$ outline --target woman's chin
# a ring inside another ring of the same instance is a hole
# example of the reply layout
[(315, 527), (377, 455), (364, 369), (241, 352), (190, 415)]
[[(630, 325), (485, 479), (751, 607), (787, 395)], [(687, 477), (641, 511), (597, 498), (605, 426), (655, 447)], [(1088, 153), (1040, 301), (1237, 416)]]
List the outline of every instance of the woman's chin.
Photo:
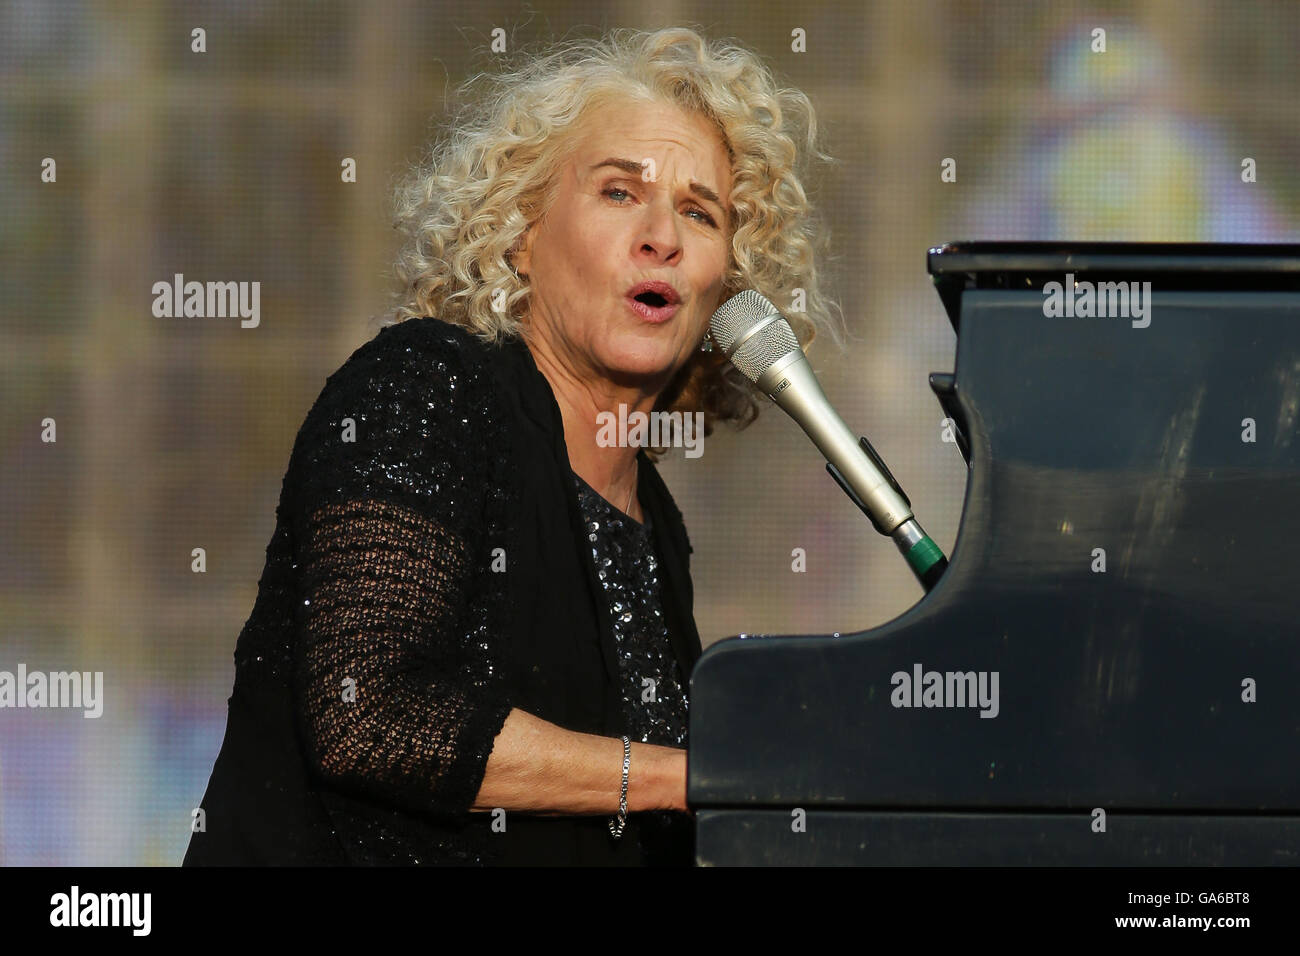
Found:
[(659, 378), (670, 377), (676, 369), (679, 359), (678, 352), (663, 347), (660, 343), (641, 342), (627, 344), (619, 348), (614, 349), (606, 366), (621, 377), (636, 378)]

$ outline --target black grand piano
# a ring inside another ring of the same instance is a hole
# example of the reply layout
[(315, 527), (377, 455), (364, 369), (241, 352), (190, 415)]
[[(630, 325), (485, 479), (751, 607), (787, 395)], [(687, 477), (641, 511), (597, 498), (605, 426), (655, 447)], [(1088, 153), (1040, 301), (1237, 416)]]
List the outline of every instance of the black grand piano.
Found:
[[(912, 609), (881, 627), (836, 635), (732, 637), (710, 646), (692, 673), (688, 800), (695, 812), (699, 865), (1300, 865), (1300, 332), (1300, 245), (950, 243), (928, 252), (928, 267), (957, 335), (955, 372), (930, 375), (930, 385), (955, 428), (969, 475), (960, 529), (945, 575)], [(1140, 318), (1119, 293), (1150, 282), (1150, 310)], [(883, 541), (880, 560), (898, 559)]]

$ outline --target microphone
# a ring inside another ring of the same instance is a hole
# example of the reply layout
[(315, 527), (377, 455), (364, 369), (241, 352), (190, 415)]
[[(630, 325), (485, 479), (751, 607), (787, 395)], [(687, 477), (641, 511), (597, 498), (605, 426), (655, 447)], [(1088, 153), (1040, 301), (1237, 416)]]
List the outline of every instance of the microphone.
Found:
[(947, 566), (945, 555), (917, 523), (906, 495), (865, 437), (856, 438), (828, 401), (799, 344), (791, 326), (772, 303), (756, 291), (747, 288), (728, 300), (711, 317), (710, 328), (713, 339), (732, 363), (799, 424), (827, 460), (828, 472), (882, 535), (891, 536), (927, 593), (934, 586)]

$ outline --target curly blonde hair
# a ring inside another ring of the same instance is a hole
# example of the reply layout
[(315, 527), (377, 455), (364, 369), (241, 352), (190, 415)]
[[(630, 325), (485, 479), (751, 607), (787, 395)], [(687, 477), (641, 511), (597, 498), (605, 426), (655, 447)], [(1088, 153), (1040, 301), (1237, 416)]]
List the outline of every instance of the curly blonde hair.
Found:
[[(806, 165), (813, 159), (836, 162), (818, 148), (816, 119), (811, 102), (801, 90), (781, 88), (757, 55), (729, 41), (709, 42), (693, 29), (678, 27), (649, 32), (618, 28), (599, 39), (565, 40), (538, 54), (528, 54), (517, 70), (477, 75), (460, 88), (465, 103), (450, 125), (450, 135), (430, 147), (426, 158), (407, 173), (395, 190), (395, 226), (406, 238), (393, 266), (399, 303), (381, 325), (429, 315), (466, 327), (488, 342), (518, 335), (528, 310), (529, 282), (512, 268), (511, 258), (532, 223), (545, 212), (573, 144), (572, 135), (590, 109), (613, 98), (672, 104), (710, 121), (718, 131), (732, 165), (730, 252), (721, 300), (751, 287), (782, 309), (805, 350), (821, 329), (843, 344), (838, 305), (822, 291), (818, 264), (828, 235), (805, 193)], [(704, 413), (705, 436), (722, 420), (742, 429), (752, 423), (765, 401), (752, 383), (717, 350), (694, 353), (657, 400), (656, 410)]]

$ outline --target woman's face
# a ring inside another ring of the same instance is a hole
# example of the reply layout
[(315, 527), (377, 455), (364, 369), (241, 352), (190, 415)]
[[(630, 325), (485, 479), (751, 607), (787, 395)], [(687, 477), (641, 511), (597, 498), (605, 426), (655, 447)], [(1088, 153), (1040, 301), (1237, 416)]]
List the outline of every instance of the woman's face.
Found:
[[(730, 246), (727, 200), (732, 184), (728, 155), (718, 133), (706, 120), (673, 106), (630, 102), (596, 109), (577, 133), (576, 147), (557, 184), (548, 210), (533, 224), (513, 259), (517, 271), (528, 276), (531, 288), (529, 312), (530, 345), (537, 341), (564, 374), (586, 382), (596, 378), (658, 394), (698, 347), (720, 302)], [(671, 284), (678, 300), (674, 314), (657, 321), (638, 312), (629, 293), (647, 279)]]

